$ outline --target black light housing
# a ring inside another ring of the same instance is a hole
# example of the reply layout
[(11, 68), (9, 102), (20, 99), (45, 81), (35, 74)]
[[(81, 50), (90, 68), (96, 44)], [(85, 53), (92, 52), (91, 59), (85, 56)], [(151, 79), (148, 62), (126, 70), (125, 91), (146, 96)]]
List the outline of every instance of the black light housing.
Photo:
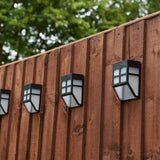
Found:
[(65, 103), (66, 106), (70, 108), (81, 106), (83, 105), (83, 90), (84, 80), (84, 76), (80, 74), (76, 74), (72, 73), (64, 76), (62, 76), (61, 81), (61, 94), (62, 98)]
[(9, 105), (10, 95), (10, 90), (0, 89), (0, 115), (6, 115), (8, 112)]
[(113, 83), (112, 81), (113, 87), (114, 89), (119, 99), (119, 100), (124, 101), (128, 100), (135, 99), (139, 98), (140, 94), (140, 82), (141, 66), (140, 62), (131, 60), (126, 60), (113, 64)]
[(24, 87), (23, 102), (26, 108), (29, 113), (34, 113), (39, 112), (41, 99), (41, 95), (42, 85), (36, 84), (27, 84), (29, 85), (25, 85)]

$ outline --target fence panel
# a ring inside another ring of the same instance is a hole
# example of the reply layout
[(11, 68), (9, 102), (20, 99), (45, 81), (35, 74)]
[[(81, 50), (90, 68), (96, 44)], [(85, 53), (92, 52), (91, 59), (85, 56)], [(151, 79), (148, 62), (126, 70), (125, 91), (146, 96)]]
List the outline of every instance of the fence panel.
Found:
[[(22, 107), (21, 117), (20, 124), (20, 129), (18, 145), (18, 155), (17, 159), (20, 160), (28, 160), (30, 144), (31, 126), (31, 120), (30, 116), (32, 116), (29, 114), (23, 104)], [(26, 85), (34, 82), (35, 66), (35, 58), (28, 60), (25, 62), (25, 66), (24, 85)], [(22, 85), (22, 89), (23, 91), (23, 87)]]
[(99, 35), (94, 37), (90, 39), (89, 40), (89, 61), (88, 86), (87, 111), (87, 115), (86, 134), (86, 138), (85, 155), (85, 159), (88, 160), (90, 159), (95, 160), (99, 160), (100, 152), (100, 146), (101, 130), (101, 126), (100, 128), (101, 122), (101, 118), (102, 98), (102, 87), (103, 89), (102, 82), (102, 78), (103, 58), (103, 40), (104, 36), (105, 35), (101, 34)]
[(19, 136), (19, 130), (20, 124), (22, 101), (22, 92), (24, 76), (24, 62), (20, 62), (22, 63), (15, 64), (15, 68), (14, 81), (13, 90), (11, 91), (12, 93), (12, 108), (10, 114), (10, 130), (8, 140), (9, 138), (8, 149), (8, 160), (16, 160), (17, 155), (17, 147)]
[[(0, 159), (5, 160), (101, 160), (141, 160), (146, 159), (160, 160), (160, 115), (160, 93), (159, 95), (160, 85), (160, 11), (154, 14), (109, 30), (83, 39), (75, 42), (23, 60), (6, 65), (0, 67), (0, 88), (11, 90), (10, 106), (8, 115), (0, 116)], [(136, 60), (141, 62), (141, 90), (140, 99), (124, 102), (119, 101), (112, 87), (112, 76), (113, 64), (124, 59), (129, 59)], [(66, 107), (61, 97), (61, 76), (71, 73), (84, 74), (84, 99), (82, 107), (70, 109)], [(31, 83), (42, 84), (42, 94), (40, 112), (35, 114), (28, 113), (22, 102), (23, 92), (24, 85)]]
[(66, 160), (67, 158), (67, 153), (68, 147), (67, 149), (68, 143), (68, 137), (69, 129), (68, 129), (70, 121), (70, 110), (66, 108), (66, 107), (61, 97), (61, 90), (60, 92), (61, 84), (61, 76), (65, 75), (70, 73), (72, 68), (72, 45), (70, 45), (61, 49), (60, 58), (60, 73), (59, 78), (60, 76), (59, 83), (59, 96), (56, 98), (59, 98), (59, 102), (58, 107), (56, 130), (55, 145), (55, 160)]
[[(44, 103), (44, 95), (42, 94), (41, 99), (41, 104), (40, 109), (41, 107), (41, 112), (36, 114), (31, 115), (31, 135), (30, 140), (29, 155), (29, 159), (37, 160), (41, 159), (39, 157), (39, 153), (41, 145), (40, 140), (41, 140), (42, 128), (43, 113)], [(35, 78), (34, 83), (37, 84), (41, 84), (42, 86), (42, 93), (43, 93), (44, 89), (45, 77), (45, 61), (46, 55), (42, 55), (42, 56), (36, 58), (35, 69)]]
[(113, 160), (119, 160), (120, 156), (120, 130), (121, 120), (120, 116), (121, 110), (121, 104), (114, 92), (112, 85), (112, 72), (113, 68), (112, 65), (118, 61), (121, 61), (123, 56), (123, 47), (124, 31), (124, 27), (121, 27), (105, 35), (105, 72), (104, 95), (104, 99), (103, 106), (104, 104), (103, 119), (103, 128), (102, 126), (103, 132), (103, 140), (102, 138), (103, 143), (102, 148), (103, 152), (102, 155), (102, 159)]
[[(144, 88), (141, 88), (141, 97), (139, 100), (124, 102), (122, 106), (123, 110), (123, 123), (122, 121), (123, 128), (122, 135), (123, 133), (122, 149), (123, 147), (122, 154), (122, 159), (134, 159), (136, 160), (141, 159), (142, 153), (142, 148), (141, 144), (142, 140), (142, 114), (143, 107), (142, 103), (143, 97), (142, 92)], [(144, 21), (140, 22), (127, 27), (126, 29), (125, 48), (125, 53), (124, 57), (125, 59), (129, 59), (136, 60), (141, 62), (141, 66), (143, 66), (143, 58), (144, 40)], [(143, 69), (142, 72), (143, 74)]]
[(41, 155), (40, 158), (41, 160), (45, 159), (46, 160), (51, 160), (54, 154), (54, 147), (55, 135), (56, 131), (55, 129), (56, 125), (57, 109), (58, 99), (57, 101), (58, 96), (59, 72), (59, 58), (58, 51), (53, 51), (55, 52), (51, 52), (48, 56), (46, 66), (47, 71), (46, 75), (45, 90), (44, 88), (45, 93), (43, 94), (45, 98), (44, 107), (44, 117), (42, 139)]
[(160, 110), (160, 96), (159, 92), (160, 86), (160, 35), (159, 37), (160, 31), (160, 16), (156, 17), (147, 21), (146, 50), (145, 79), (145, 108), (144, 117), (145, 115), (144, 121), (145, 125), (144, 132), (144, 152), (145, 154), (144, 159), (151, 159), (156, 160), (160, 159), (160, 130), (160, 114), (159, 116)]
[(83, 141), (85, 134), (85, 127), (84, 123), (85, 119), (86, 103), (85, 99), (86, 97), (85, 92), (86, 94), (87, 82), (87, 67), (88, 63), (87, 48), (87, 42), (86, 38), (85, 40), (79, 42), (73, 45), (73, 60), (72, 71), (73, 73), (82, 74), (84, 75), (85, 82), (83, 83), (85, 84), (84, 91), (84, 102), (83, 107), (81, 107), (75, 108), (71, 110), (70, 128), (69, 137), (69, 148), (68, 159), (71, 160), (81, 160), (83, 156), (84, 145)]
[[(1, 118), (1, 122), (0, 135), (0, 159), (6, 159), (8, 152), (7, 154), (8, 145), (7, 147), (8, 141), (8, 137), (10, 129), (9, 130), (10, 122), (10, 114), (12, 109), (10, 106), (9, 112), (10, 113), (6, 115)], [(12, 105), (12, 89), (14, 74), (14, 65), (11, 65), (6, 68), (5, 77), (5, 83), (4, 88), (1, 89), (7, 89), (11, 91), (10, 98), (10, 105)]]

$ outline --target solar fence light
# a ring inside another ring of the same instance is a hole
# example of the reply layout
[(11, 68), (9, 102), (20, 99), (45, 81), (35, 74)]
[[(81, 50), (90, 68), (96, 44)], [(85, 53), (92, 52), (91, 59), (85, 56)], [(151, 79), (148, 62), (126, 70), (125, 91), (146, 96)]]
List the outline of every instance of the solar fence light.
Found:
[(61, 94), (62, 98), (65, 103), (66, 106), (70, 108), (75, 107), (82, 106), (83, 102), (83, 89), (84, 81), (84, 77), (83, 75), (71, 73), (72, 74), (70, 74), (63, 76), (62, 75), (61, 84)]
[(10, 94), (10, 90), (0, 89), (0, 115), (6, 115), (8, 112), (9, 104)]
[(130, 99), (135, 99), (139, 98), (140, 94), (140, 78), (141, 66), (140, 62), (131, 60), (126, 60), (113, 64), (113, 87), (118, 97), (121, 101), (132, 100)]
[(23, 102), (26, 108), (29, 113), (34, 113), (38, 112), (40, 108), (41, 94), (42, 85), (36, 84), (27, 84), (29, 85), (25, 85), (24, 87)]

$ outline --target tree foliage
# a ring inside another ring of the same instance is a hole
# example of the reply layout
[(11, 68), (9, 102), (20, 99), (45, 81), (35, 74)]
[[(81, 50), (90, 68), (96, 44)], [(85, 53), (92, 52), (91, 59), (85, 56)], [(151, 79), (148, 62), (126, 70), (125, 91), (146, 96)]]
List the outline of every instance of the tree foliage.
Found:
[(160, 6), (160, 2), (157, 0), (149, 0), (145, 1), (139, 0), (64, 0), (26, 0), (0, 0), (0, 63), (4, 64), (18, 59), (36, 54), (59, 46), (84, 37), (88, 36), (95, 33), (121, 24), (126, 22), (140, 17), (158, 10)]

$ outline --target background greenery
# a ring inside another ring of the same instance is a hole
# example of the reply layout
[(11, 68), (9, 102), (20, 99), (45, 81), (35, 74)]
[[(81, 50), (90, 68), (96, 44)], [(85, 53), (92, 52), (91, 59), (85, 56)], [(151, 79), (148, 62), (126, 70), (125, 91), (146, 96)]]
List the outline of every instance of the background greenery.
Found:
[(36, 54), (45, 51), (90, 35), (107, 29), (138, 18), (154, 12), (159, 10), (160, 6), (160, 0), (0, 0), (0, 64), (4, 64), (18, 59)]

